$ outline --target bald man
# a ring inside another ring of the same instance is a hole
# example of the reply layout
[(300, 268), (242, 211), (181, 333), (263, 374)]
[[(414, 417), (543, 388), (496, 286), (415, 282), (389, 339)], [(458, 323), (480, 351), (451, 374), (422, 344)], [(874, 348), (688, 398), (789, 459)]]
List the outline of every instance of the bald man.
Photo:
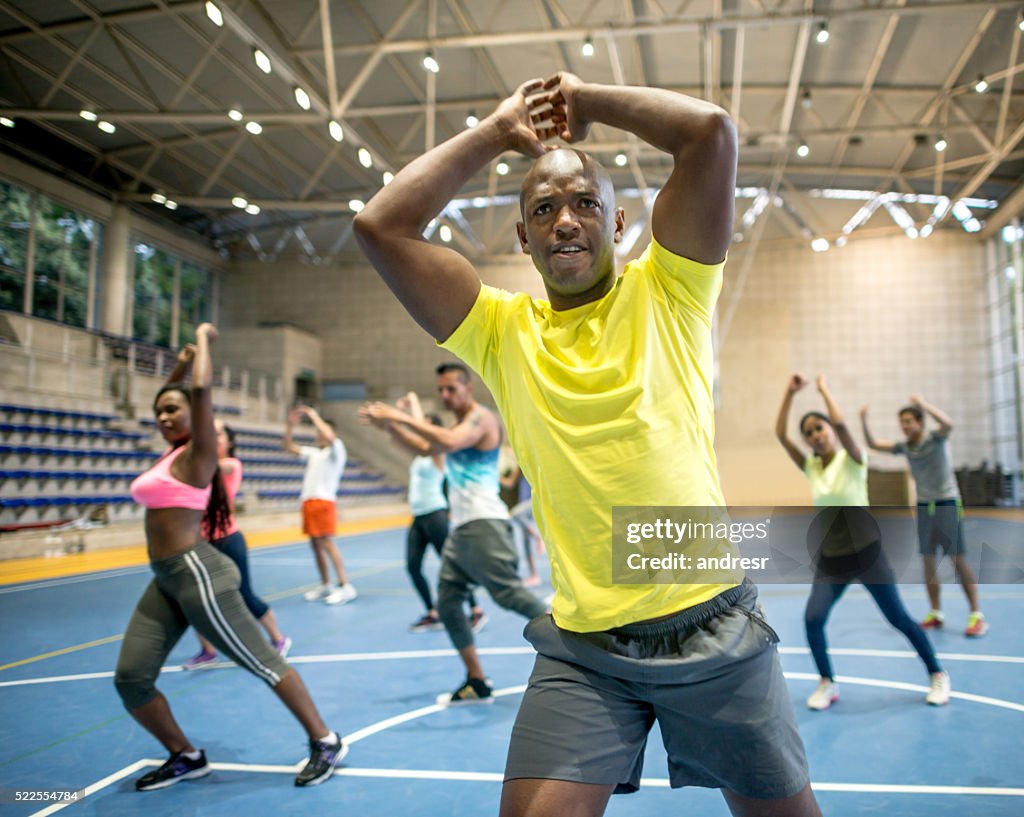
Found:
[[(355, 218), (356, 235), (367, 257), (412, 316), (426, 331), (480, 374), (498, 403), (518, 462), (532, 487), (536, 522), (549, 551), (555, 592), (551, 615), (534, 617), (524, 632), (539, 653), (511, 737), (500, 808), (501, 817), (602, 815), (612, 793), (638, 789), (647, 734), (657, 719), (667, 750), (671, 785), (720, 788), (733, 814), (813, 817), (820, 814), (809, 786), (805, 756), (777, 655), (777, 636), (765, 621), (755, 588), (739, 572), (717, 577), (714, 583), (643, 584), (612, 581), (612, 506), (722, 506), (713, 446), (714, 422), (711, 322), (732, 229), (737, 148), (734, 126), (720, 108), (680, 94), (649, 88), (597, 85), (563, 72), (525, 83), (474, 129), (465, 130), (406, 166)], [(542, 301), (482, 285), (472, 263), (455, 251), (423, 240), (425, 227), (476, 173), (508, 150), (536, 159), (522, 184), (519, 241), (541, 275), (548, 298)], [(625, 224), (607, 170), (586, 152), (544, 144), (557, 136), (569, 144), (584, 140), (594, 122), (628, 131), (673, 158), (673, 168), (653, 207), (651, 244), (617, 276), (614, 250)]]

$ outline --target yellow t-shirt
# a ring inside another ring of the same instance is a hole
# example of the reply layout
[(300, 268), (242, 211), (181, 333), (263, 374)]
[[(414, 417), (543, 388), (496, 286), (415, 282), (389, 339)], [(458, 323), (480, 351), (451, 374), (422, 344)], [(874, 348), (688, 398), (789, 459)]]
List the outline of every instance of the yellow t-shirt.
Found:
[[(676, 255), (652, 241), (642, 257), (628, 264), (611, 291), (599, 301), (556, 312), (547, 301), (483, 286), (469, 314), (443, 345), (478, 372), (491, 391), (508, 426), (510, 442), (533, 493), (534, 516), (549, 552), (554, 590), (553, 614), (560, 627), (579, 632), (597, 631), (670, 614), (705, 601), (735, 584), (612, 584), (612, 507), (616, 505), (722, 506), (714, 448), (712, 310), (721, 288), (724, 263), (710, 267)], [(729, 574), (738, 584), (743, 572)]]
[(804, 464), (804, 471), (810, 483), (814, 506), (869, 506), (867, 454), (862, 453), (862, 462), (858, 463), (850, 457), (845, 449), (839, 449), (826, 467), (821, 458), (815, 455), (807, 455)]

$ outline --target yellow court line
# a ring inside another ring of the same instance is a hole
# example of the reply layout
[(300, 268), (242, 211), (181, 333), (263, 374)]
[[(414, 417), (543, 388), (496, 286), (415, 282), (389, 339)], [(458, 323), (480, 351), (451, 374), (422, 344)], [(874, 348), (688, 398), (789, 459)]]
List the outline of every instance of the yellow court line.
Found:
[[(58, 558), (40, 557), (0, 561), (0, 585), (11, 584), (85, 574), (148, 564), (149, 560), (144, 544), (64, 555)], [(342, 522), (338, 528), (338, 536), (350, 536), (408, 526), (411, 516), (399, 514)], [(298, 526), (245, 534), (250, 550), (299, 542), (307, 538)]]
[(64, 648), (6, 664), (0, 666), (0, 671), (32, 663), (46, 659), (101, 645), (123, 640), (123, 633), (116, 635)]

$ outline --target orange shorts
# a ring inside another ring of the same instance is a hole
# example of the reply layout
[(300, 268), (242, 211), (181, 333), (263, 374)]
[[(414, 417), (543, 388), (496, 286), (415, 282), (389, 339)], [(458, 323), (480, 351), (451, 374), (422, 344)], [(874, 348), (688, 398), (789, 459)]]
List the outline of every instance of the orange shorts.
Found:
[(312, 537), (318, 537), (335, 536), (337, 527), (337, 514), (335, 502), (321, 499), (312, 499), (304, 501), (302, 508), (303, 532)]

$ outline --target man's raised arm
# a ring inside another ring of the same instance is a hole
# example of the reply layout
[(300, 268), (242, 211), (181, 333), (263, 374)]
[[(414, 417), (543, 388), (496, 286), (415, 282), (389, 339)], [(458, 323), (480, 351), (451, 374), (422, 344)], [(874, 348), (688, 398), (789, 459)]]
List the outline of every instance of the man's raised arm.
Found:
[(642, 140), (674, 157), (674, 169), (659, 194), (654, 207), (652, 229), (657, 242), (674, 253), (708, 265), (723, 261), (733, 232), (737, 145), (735, 127), (723, 108), (676, 92), (646, 87), (614, 86), (585, 83), (573, 74), (562, 72), (546, 80), (544, 87), (552, 92), (544, 99), (552, 104), (552, 128), (537, 128), (542, 139), (558, 136), (570, 143), (582, 141), (595, 121), (633, 133)]
[(472, 176), (505, 151), (512, 150), (531, 156), (540, 156), (545, 149), (530, 123), (532, 105), (525, 97), (542, 87), (542, 80), (526, 82), (475, 128), (463, 131), (405, 166), (389, 185), (379, 190), (353, 221), (358, 242), (372, 264), (417, 323), (437, 340), (445, 340), (468, 314), (479, 292), (480, 280), (472, 265), (456, 251), (428, 243), (421, 235), (431, 219), (436, 217)]

